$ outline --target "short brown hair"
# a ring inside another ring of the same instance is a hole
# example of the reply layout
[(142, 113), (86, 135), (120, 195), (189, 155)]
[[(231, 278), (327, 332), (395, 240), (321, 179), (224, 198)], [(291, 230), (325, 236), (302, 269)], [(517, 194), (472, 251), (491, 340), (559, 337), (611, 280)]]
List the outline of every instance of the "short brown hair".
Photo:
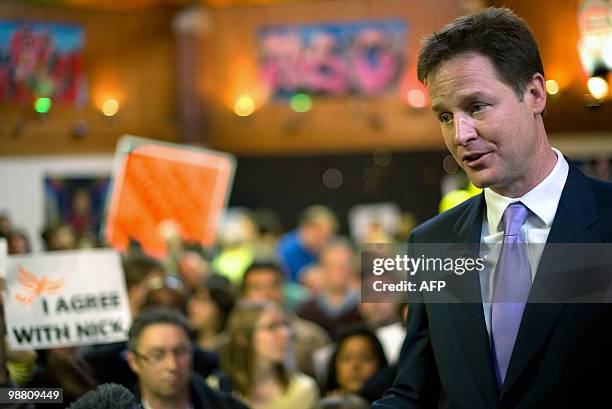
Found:
[(123, 262), (123, 267), (127, 286), (130, 287), (139, 284), (149, 276), (152, 272), (159, 271), (165, 274), (165, 269), (163, 265), (159, 260), (143, 254), (136, 254), (124, 259)]
[(189, 322), (183, 313), (177, 310), (161, 307), (153, 306), (145, 309), (136, 316), (129, 330), (128, 335), (127, 348), (131, 351), (136, 351), (139, 343), (142, 332), (149, 326), (157, 324), (168, 324), (173, 325), (183, 330), (187, 337), (191, 340), (193, 339)]
[(545, 74), (537, 44), (530, 30), (524, 21), (508, 8), (496, 8), (490, 7), (470, 15), (459, 17), (441, 30), (426, 37), (423, 41), (423, 45), (419, 53), (417, 68), (417, 76), (422, 83), (426, 85), (428, 75), (442, 63), (458, 55), (471, 52), (477, 53), (489, 58), (501, 80), (511, 87), (521, 100), (527, 84), (535, 73)]

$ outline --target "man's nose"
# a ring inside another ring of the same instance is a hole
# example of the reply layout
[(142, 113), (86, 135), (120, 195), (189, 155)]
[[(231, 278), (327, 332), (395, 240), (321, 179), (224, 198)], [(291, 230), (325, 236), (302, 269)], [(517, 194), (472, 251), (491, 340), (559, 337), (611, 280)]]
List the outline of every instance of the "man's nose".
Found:
[(178, 368), (178, 362), (179, 358), (173, 353), (167, 353), (165, 357), (164, 358), (164, 365), (166, 369), (174, 370), (174, 369)]
[(455, 117), (455, 145), (465, 146), (470, 141), (477, 137), (477, 133), (473, 123), (473, 119), (467, 115), (463, 114), (456, 114)]

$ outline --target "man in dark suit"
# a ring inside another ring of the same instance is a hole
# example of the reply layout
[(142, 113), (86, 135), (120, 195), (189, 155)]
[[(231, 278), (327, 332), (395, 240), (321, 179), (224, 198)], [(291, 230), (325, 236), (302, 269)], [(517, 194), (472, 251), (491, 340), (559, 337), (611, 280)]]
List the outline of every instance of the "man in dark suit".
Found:
[[(434, 303), (428, 294), (410, 308), (407, 332), (394, 385), (371, 407), (377, 409), (403, 408), (498, 409), (599, 408), (612, 407), (612, 397), (607, 388), (606, 376), (612, 367), (612, 303), (571, 302), (577, 293), (586, 294), (592, 291), (593, 277), (604, 279), (597, 282), (607, 288), (608, 272), (594, 276), (586, 266), (591, 258), (583, 252), (549, 250), (550, 243), (609, 243), (612, 239), (612, 184), (588, 178), (557, 150), (550, 146), (542, 118), (546, 102), (544, 73), (537, 45), (525, 23), (510, 10), (490, 8), (473, 15), (461, 17), (425, 40), (418, 60), (418, 76), (428, 89), (447, 147), (474, 184), (485, 189), (483, 193), (419, 226), (411, 236), (411, 243), (476, 243), (481, 256), (490, 243), (504, 243), (489, 255), (487, 270), (455, 280), (465, 293), (475, 295), (471, 303)], [(576, 267), (558, 275), (549, 272), (554, 263)], [(536, 251), (526, 245), (547, 243), (547, 248)], [(555, 295), (544, 300), (543, 294)]]

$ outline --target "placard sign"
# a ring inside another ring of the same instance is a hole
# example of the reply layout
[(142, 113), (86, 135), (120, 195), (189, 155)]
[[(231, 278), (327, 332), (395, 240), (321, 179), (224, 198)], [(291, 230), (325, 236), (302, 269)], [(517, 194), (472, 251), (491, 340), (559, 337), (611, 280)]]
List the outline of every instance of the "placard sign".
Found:
[(108, 206), (108, 213), (104, 230), (106, 239), (116, 249), (123, 251), (128, 247), (130, 240), (137, 241), (146, 253), (159, 258), (166, 257), (167, 247), (164, 226), (172, 225), (182, 240), (201, 244), (205, 249), (214, 247), (218, 228), (228, 199), (235, 167), (235, 158), (229, 154), (184, 145), (172, 144), (128, 136), (119, 142), (113, 174), (112, 189)]
[(114, 250), (105, 249), (66, 251), (34, 254), (23, 256), (8, 256), (5, 276), (7, 292), (3, 294), (5, 314), (6, 331), (11, 348), (15, 350), (30, 349), (42, 349), (58, 347), (95, 344), (124, 341), (131, 324), (131, 320), (123, 272), (119, 256)]

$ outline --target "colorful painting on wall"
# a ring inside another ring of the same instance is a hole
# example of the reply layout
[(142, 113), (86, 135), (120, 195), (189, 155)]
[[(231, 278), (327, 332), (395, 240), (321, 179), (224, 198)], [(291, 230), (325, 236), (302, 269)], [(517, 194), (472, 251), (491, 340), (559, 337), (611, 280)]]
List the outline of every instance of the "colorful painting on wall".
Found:
[(57, 102), (72, 103), (77, 104), (84, 100), (85, 86), (82, 65), (82, 52), (84, 40), (83, 30), (79, 25), (34, 22), (0, 21), (0, 102), (27, 102), (39, 97), (48, 97)]
[(261, 75), (276, 97), (289, 97), (299, 92), (317, 95), (337, 96), (355, 94), (371, 96), (384, 94), (396, 86), (401, 75), (404, 63), (406, 22), (397, 20), (329, 25), (263, 27), (258, 34), (259, 64)]
[(110, 182), (110, 175), (85, 175), (81, 176), (67, 175), (47, 175), (44, 180), (45, 215), (47, 227), (69, 226), (75, 236), (77, 246), (81, 247), (82, 242), (88, 242), (94, 246), (97, 245), (105, 203)]

